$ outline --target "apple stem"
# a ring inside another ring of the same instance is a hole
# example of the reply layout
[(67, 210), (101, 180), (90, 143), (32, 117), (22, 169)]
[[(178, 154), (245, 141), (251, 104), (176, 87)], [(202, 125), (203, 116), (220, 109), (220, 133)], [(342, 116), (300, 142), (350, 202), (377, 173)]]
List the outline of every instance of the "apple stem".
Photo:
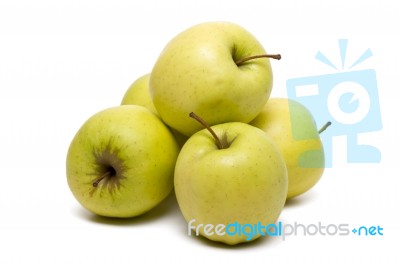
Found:
[(111, 171), (112, 173), (111, 169), (110, 171), (108, 171), (95, 181), (94, 181), (92, 185), (94, 186), (92, 187), (98, 187), (99, 183), (105, 178), (110, 175), (111, 175)]
[(243, 58), (240, 59), (235, 62), (236, 65), (239, 66), (243, 64), (244, 62), (255, 59), (262, 58), (272, 58), (278, 60), (282, 59), (280, 54), (263, 54), (261, 55), (256, 55)]
[(331, 123), (332, 124), (329, 120), (325, 125), (321, 127), (321, 129), (317, 132), (320, 134), (324, 132), (330, 125), (331, 127)]
[(190, 117), (195, 119), (196, 120), (206, 128), (212, 135), (215, 140), (216, 144), (219, 149), (223, 149), (227, 148), (221, 141), (216, 134), (211, 128), (207, 122), (206, 122), (200, 117), (193, 112), (192, 111), (189, 115)]

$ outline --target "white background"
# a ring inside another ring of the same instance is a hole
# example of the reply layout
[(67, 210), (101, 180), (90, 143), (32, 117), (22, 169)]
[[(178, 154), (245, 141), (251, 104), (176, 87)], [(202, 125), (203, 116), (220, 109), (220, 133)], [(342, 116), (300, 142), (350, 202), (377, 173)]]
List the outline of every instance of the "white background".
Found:
[[(82, 0), (62, 1), (2, 0), (0, 6), (0, 265), (269, 265), (400, 265), (398, 252), (399, 226), (398, 210), (400, 187), (398, 168), (399, 130), (399, 36), (398, 31), (400, 7), (397, 1), (319, 1), (315, 0), (291, 1), (184, 1), (124, 1)], [(384, 236), (289, 237), (285, 242), (278, 238), (265, 238), (246, 245), (229, 247), (186, 235), (186, 226), (173, 195), (152, 211), (136, 219), (116, 220), (97, 217), (84, 210), (73, 197), (66, 182), (65, 161), (68, 146), (78, 128), (91, 115), (105, 108), (119, 104), (126, 89), (137, 77), (150, 71), (162, 48), (177, 33), (194, 24), (213, 20), (225, 20), (238, 23), (254, 34), (270, 53), (282, 53), (283, 59), (273, 64), (275, 82), (272, 96), (285, 96), (285, 81), (290, 78), (331, 73), (336, 72), (313, 59), (319, 49), (335, 63), (340, 63), (337, 39), (349, 38), (348, 58), (351, 62), (369, 47), (374, 55), (356, 69), (376, 69), (384, 130), (362, 136), (363, 141), (378, 146), (382, 153), (381, 164), (346, 164), (345, 138), (335, 139), (334, 168), (327, 169), (319, 184), (310, 192), (288, 204), (283, 211), (280, 220), (287, 223), (346, 223), (352, 226), (380, 226), (384, 228)]]

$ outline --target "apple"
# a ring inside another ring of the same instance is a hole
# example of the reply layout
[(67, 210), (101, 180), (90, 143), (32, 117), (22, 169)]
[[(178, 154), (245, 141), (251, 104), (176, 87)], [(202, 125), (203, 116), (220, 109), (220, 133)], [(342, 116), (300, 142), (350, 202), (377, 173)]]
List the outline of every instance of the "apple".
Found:
[(281, 98), (271, 98), (265, 106), (262, 111), (250, 124), (259, 128), (269, 134), (280, 149), (285, 159), (288, 172), (289, 183), (287, 199), (295, 197), (304, 193), (313, 187), (318, 182), (324, 171), (324, 152), (319, 133), (312, 115), (305, 106), (293, 100)]
[[(152, 99), (150, 95), (149, 86), (149, 80), (150, 74), (145, 74), (133, 82), (126, 92), (122, 100), (121, 105), (137, 105), (142, 106), (146, 108), (159, 117), (160, 117), (153, 103)], [(187, 141), (188, 137), (179, 133), (175, 129), (170, 128), (180, 148)]]
[(122, 100), (121, 105), (137, 105), (145, 107), (156, 115), (159, 116), (159, 115), (154, 105), (150, 95), (149, 88), (149, 81), (150, 75), (149, 73), (140, 77), (132, 83), (126, 92)]
[(219, 225), (228, 226), (235, 223), (243, 225), (260, 223), (264, 225), (276, 222), (285, 203), (288, 183), (286, 166), (283, 157), (269, 136), (259, 129), (240, 122), (232, 122), (216, 125), (211, 127), (202, 119), (193, 113), (190, 115), (202, 123), (207, 128), (192, 135), (182, 148), (176, 163), (174, 180), (176, 197), (181, 211), (185, 219), (191, 227), (196, 229), (201, 235), (211, 240), (221, 242), (232, 245), (258, 238), (262, 234), (252, 235), (250, 240), (247, 235), (213, 234), (208, 233), (210, 228), (201, 225), (210, 225), (221, 228)]
[(98, 215), (112, 217), (132, 217), (145, 213), (161, 202), (171, 191), (173, 187), (173, 180), (174, 168), (178, 152), (178, 146), (172, 134), (159, 118), (143, 107), (132, 105), (128, 105), (109, 108), (95, 114), (86, 121), (75, 135), (68, 150), (66, 166), (68, 184), (74, 196), (83, 207)]
[(200, 124), (187, 119), (187, 114), (191, 112), (200, 113), (205, 120), (211, 125), (229, 122), (249, 122), (257, 116), (269, 97), (272, 87), (273, 78), (270, 63), (268, 57), (280, 59), (280, 55), (267, 55), (263, 47), (254, 36), (238, 25), (226, 22), (209, 22), (194, 26), (184, 31), (171, 40), (164, 49), (157, 60), (152, 70), (150, 78), (150, 93), (157, 110), (164, 122), (184, 135), (189, 136), (202, 128)]

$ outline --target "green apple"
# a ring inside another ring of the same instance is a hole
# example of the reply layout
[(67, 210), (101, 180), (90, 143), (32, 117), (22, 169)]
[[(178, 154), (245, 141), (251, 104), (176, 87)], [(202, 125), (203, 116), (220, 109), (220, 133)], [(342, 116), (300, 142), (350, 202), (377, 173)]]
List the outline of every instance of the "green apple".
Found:
[[(146, 108), (159, 117), (160, 117), (153, 103), (152, 99), (150, 95), (149, 86), (149, 80), (150, 74), (147, 74), (140, 77), (135, 81), (131, 85), (126, 92), (122, 100), (121, 105), (137, 105), (142, 106)], [(182, 147), (185, 142), (187, 141), (188, 137), (179, 133), (177, 130), (171, 129), (172, 132), (179, 146)]]
[(229, 122), (249, 122), (257, 116), (269, 97), (272, 87), (272, 73), (269, 59), (260, 57), (271, 57), (279, 59), (281, 55), (267, 55), (263, 47), (254, 36), (238, 25), (226, 22), (209, 22), (194, 26), (184, 31), (171, 40), (164, 49), (152, 69), (150, 80), (150, 90), (154, 105), (165, 123), (185, 135), (189, 136), (202, 128), (198, 123), (187, 119), (187, 114), (191, 112), (200, 113), (205, 120), (211, 125)]
[(253, 225), (259, 223), (266, 225), (276, 222), (285, 203), (288, 183), (287, 172), (283, 157), (269, 136), (259, 129), (244, 123), (236, 122), (230, 122), (209, 127), (192, 135), (182, 148), (177, 160), (174, 179), (176, 197), (183, 216), (192, 229), (208, 239), (232, 245), (258, 238), (262, 234), (249, 235), (250, 231), (241, 235), (220, 234), (209, 231), (210, 227), (217, 227), (219, 231), (222, 225), (227, 228), (230, 224)]
[(318, 182), (324, 171), (324, 155), (323, 146), (320, 138), (319, 133), (312, 115), (306, 107), (295, 101), (282, 98), (271, 98), (265, 106), (262, 111), (250, 124), (261, 129), (270, 135), (280, 149), (285, 159), (288, 171), (289, 185), (287, 198), (289, 199), (302, 194), (310, 189)]
[(149, 88), (149, 82), (150, 74), (146, 74), (140, 77), (132, 83), (126, 92), (122, 100), (121, 105), (137, 105), (145, 107), (152, 112), (158, 116), (160, 116), (159, 115), (154, 105), (150, 95)]
[(66, 168), (69, 187), (76, 199), (88, 210), (99, 215), (111, 217), (133, 217), (148, 211), (162, 201), (171, 191), (173, 187), (173, 178), (174, 168), (178, 152), (178, 146), (172, 134), (159, 118), (143, 107), (132, 105), (127, 105), (106, 109), (90, 117), (79, 130), (73, 139), (68, 150)]

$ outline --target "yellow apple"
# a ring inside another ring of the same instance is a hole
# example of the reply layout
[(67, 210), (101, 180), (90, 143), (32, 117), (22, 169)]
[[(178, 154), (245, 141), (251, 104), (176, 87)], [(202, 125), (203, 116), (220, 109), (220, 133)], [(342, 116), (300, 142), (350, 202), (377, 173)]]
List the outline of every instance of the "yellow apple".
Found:
[[(174, 180), (176, 196), (182, 213), (188, 224), (188, 230), (194, 229), (194, 234), (198, 233), (211, 240), (221, 242), (232, 245), (257, 239), (266, 232), (250, 230), (250, 225), (266, 225), (275, 223), (280, 215), (286, 199), (288, 182), (285, 162), (280, 152), (269, 136), (259, 129), (244, 123), (236, 122), (231, 122), (212, 126), (210, 132), (205, 129), (193, 134), (183, 147), (178, 157), (175, 172)], [(232, 225), (241, 225), (249, 230), (232, 234)], [(211, 132), (220, 140), (218, 145)]]
[(121, 105), (137, 105), (145, 107), (156, 115), (159, 116), (159, 115), (156, 109), (150, 96), (149, 87), (149, 82), (150, 74), (146, 74), (140, 77), (132, 83), (126, 92), (122, 100)]
[(133, 105), (108, 108), (95, 114), (86, 121), (75, 135), (68, 150), (66, 167), (68, 184), (72, 193), (81, 205), (93, 213), (103, 216), (124, 218), (136, 216), (145, 213), (161, 202), (173, 190), (173, 176), (176, 159), (179, 151), (178, 146), (171, 132), (160, 119), (143, 107)]
[(280, 149), (284, 157), (288, 172), (289, 185), (287, 198), (289, 199), (302, 194), (309, 190), (318, 182), (324, 171), (324, 155), (323, 146), (320, 138), (319, 133), (312, 115), (306, 107), (295, 101), (282, 98), (271, 98), (264, 107), (262, 111), (250, 124), (259, 128), (269, 134)]
[[(126, 92), (122, 100), (121, 105), (135, 105), (142, 106), (146, 108), (154, 114), (160, 118), (160, 116), (157, 111), (154, 105), (150, 95), (149, 88), (149, 82), (150, 74), (145, 74), (133, 82)], [(179, 146), (182, 147), (185, 142), (187, 141), (188, 137), (184, 136), (174, 129), (170, 128)]]
[[(152, 70), (150, 80), (150, 90), (154, 105), (164, 122), (184, 135), (189, 136), (202, 128), (198, 123), (187, 119), (187, 114), (191, 112), (199, 113), (211, 125), (229, 122), (249, 122), (257, 116), (269, 97), (272, 87), (273, 78), (269, 58), (254, 58), (263, 55), (276, 58), (272, 55), (267, 55), (259, 41), (245, 29), (235, 24), (226, 22), (207, 22), (192, 27), (179, 34), (169, 42), (160, 55)], [(243, 62), (245, 58), (253, 60)]]

